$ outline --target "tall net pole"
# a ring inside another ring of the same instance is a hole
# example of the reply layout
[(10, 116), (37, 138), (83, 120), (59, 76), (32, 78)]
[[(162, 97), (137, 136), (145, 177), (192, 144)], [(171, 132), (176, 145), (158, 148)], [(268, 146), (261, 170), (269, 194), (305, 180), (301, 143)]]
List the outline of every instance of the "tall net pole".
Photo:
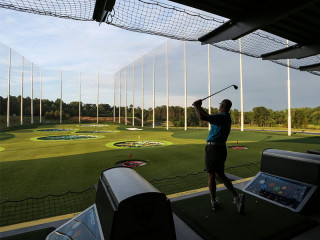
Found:
[(153, 123), (152, 125), (154, 129), (155, 127), (155, 48), (154, 50), (154, 54), (153, 69)]
[(134, 71), (135, 65), (133, 61), (133, 107), (132, 112), (133, 110), (132, 115), (132, 123), (133, 127), (135, 124), (135, 120), (134, 122), (135, 118), (135, 110), (134, 112), (135, 108), (134, 96), (135, 94), (135, 80)]
[(244, 131), (244, 117), (243, 100), (243, 86), (242, 69), (242, 55), (241, 51), (242, 53), (241, 44), (241, 37), (239, 40), (240, 62), (240, 89), (241, 105), (241, 131)]
[(121, 111), (121, 69), (120, 71), (119, 86), (119, 125), (120, 123), (121, 115), (120, 117)]
[(168, 70), (168, 41), (167, 39), (166, 46), (166, 79), (167, 95), (167, 121), (166, 128), (168, 131), (169, 127), (169, 85)]
[(116, 119), (115, 115), (116, 116), (115, 101), (116, 96), (115, 95), (115, 89), (116, 79), (116, 75), (114, 75), (114, 107), (113, 116), (114, 120), (113, 120), (115, 123), (115, 117)]
[(40, 67), (40, 120), (39, 118), (41, 124), (42, 122), (42, 70)]
[[(211, 94), (211, 81), (210, 66), (210, 44), (208, 44), (208, 95), (210, 96)], [(211, 114), (211, 96), (210, 98), (209, 96), (208, 109), (209, 107), (208, 112), (210, 116)], [(211, 126), (209, 122), (208, 125), (208, 130), (210, 131)]]
[(78, 109), (79, 113), (79, 125), (81, 122), (81, 71), (79, 74), (79, 111)]
[(32, 62), (31, 77), (31, 124), (35, 123), (34, 122), (33, 115), (33, 64)]
[(62, 71), (61, 69), (60, 76), (60, 91), (61, 89), (60, 94), (60, 124), (62, 124)]
[(184, 41), (184, 76), (185, 84), (184, 88), (185, 92), (185, 119), (184, 130), (187, 130), (187, 71), (186, 54), (186, 41)]
[(8, 77), (8, 89), (7, 106), (7, 127), (10, 127), (10, 86), (11, 70), (11, 47), (9, 50), (9, 60)]
[(99, 123), (99, 74), (98, 72), (97, 86), (97, 123)]
[(125, 68), (125, 125), (127, 125), (127, 65)]
[(144, 127), (144, 56), (142, 56), (142, 127)]
[[(288, 136), (291, 136), (291, 89), (290, 72), (290, 61), (291, 60), (287, 59), (287, 78), (288, 76), (287, 83), (288, 99)], [(287, 39), (287, 47), (289, 47), (289, 42)]]
[(20, 117), (20, 125), (23, 125), (23, 89), (24, 73), (24, 58), (22, 55), (22, 63), (21, 78), (21, 102)]

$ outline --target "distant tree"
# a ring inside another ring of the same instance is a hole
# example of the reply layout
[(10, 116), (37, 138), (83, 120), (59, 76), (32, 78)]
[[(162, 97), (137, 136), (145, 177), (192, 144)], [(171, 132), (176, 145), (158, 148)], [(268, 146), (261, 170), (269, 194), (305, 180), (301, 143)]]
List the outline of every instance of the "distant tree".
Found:
[(68, 105), (66, 110), (64, 111), (67, 112), (70, 116), (74, 117), (72, 116), (77, 116), (79, 113), (79, 102), (70, 102)]
[[(244, 123), (251, 126), (256, 125), (261, 127), (276, 126), (287, 126), (287, 122), (288, 110), (278, 111), (273, 111), (262, 106), (253, 108), (254, 111), (244, 112)], [(296, 108), (291, 110), (292, 114), (292, 127), (297, 128), (307, 128), (309, 124), (320, 125), (320, 106), (313, 108)], [(42, 99), (42, 115), (48, 119), (60, 119), (60, 100), (59, 98), (54, 101), (46, 99)], [(176, 126), (184, 126), (184, 107), (178, 106), (169, 106), (169, 120)], [(70, 117), (78, 116), (79, 112), (79, 104), (77, 100), (69, 103), (62, 102), (62, 111), (63, 119), (66, 119)], [(207, 122), (198, 120), (193, 107), (187, 107), (187, 116), (188, 126), (207, 126)], [(21, 107), (21, 96), (10, 96), (10, 115), (20, 115)], [(97, 112), (97, 108), (96, 104), (87, 104), (81, 103), (81, 116), (85, 116), (96, 117)], [(166, 121), (167, 117), (167, 107), (164, 105), (155, 107), (155, 121)], [(108, 104), (99, 104), (99, 116), (103, 116), (112, 117), (114, 114), (114, 108)], [(23, 100), (23, 116), (30, 116), (31, 112), (31, 98), (26, 96)], [(0, 115), (7, 115), (7, 98), (1, 97), (0, 95)], [(39, 116), (40, 112), (40, 99), (34, 97), (33, 102), (33, 116)], [(240, 124), (240, 113), (236, 108), (230, 111), (233, 124)], [(152, 120), (153, 116), (153, 108), (144, 109), (144, 121)], [(142, 116), (142, 109), (138, 107), (134, 109), (135, 117), (140, 120)], [(127, 115), (130, 119), (133, 115), (133, 106), (131, 103), (128, 107)], [(125, 107), (121, 106), (121, 116), (125, 117)], [(211, 114), (219, 113), (217, 108), (211, 108)], [(119, 107), (115, 107), (115, 111), (116, 117), (118, 117)], [(208, 112), (208, 108), (203, 110)]]
[(254, 108), (253, 109), (253, 115), (254, 123), (258, 125), (260, 127), (264, 127), (266, 126), (268, 121), (270, 117), (270, 113), (267, 108), (263, 107), (256, 107)]
[(60, 117), (60, 113), (57, 109), (54, 113), (54, 119), (59, 119)]
[(284, 126), (286, 122), (286, 115), (285, 111), (276, 111), (274, 112), (274, 116), (273, 118), (275, 122), (276, 125), (280, 126)]
[(187, 110), (187, 120), (188, 126), (199, 126), (199, 119), (196, 115), (196, 113), (193, 107), (188, 107)]
[(232, 118), (232, 124), (240, 124), (240, 112), (236, 109), (232, 109), (234, 110), (230, 110), (231, 120)]
[(253, 112), (251, 111), (249, 112), (244, 112), (244, 124), (249, 124), (251, 127), (253, 124)]
[(139, 107), (138, 106), (135, 110), (135, 117), (141, 119), (142, 115), (142, 109)]
[(303, 109), (298, 108), (296, 109), (292, 109), (292, 118), (291, 116), (292, 122), (292, 127), (301, 129), (303, 125), (303, 122), (304, 118), (305, 118)]
[(320, 111), (316, 111), (311, 115), (312, 121), (312, 123), (315, 125), (320, 125)]

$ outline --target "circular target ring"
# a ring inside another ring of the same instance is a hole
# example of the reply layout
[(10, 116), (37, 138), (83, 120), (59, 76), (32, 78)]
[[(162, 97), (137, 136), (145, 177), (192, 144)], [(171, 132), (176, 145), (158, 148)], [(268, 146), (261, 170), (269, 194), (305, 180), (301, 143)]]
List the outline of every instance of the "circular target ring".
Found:
[(138, 148), (145, 147), (145, 148), (149, 147), (153, 147), (160, 146), (164, 145), (164, 143), (151, 141), (127, 141), (123, 142), (120, 142), (114, 143), (114, 146), (119, 147)]
[(134, 148), (138, 149), (147, 148), (162, 147), (167, 146), (172, 144), (171, 142), (160, 140), (162, 141), (133, 141), (129, 140), (131, 141), (112, 142), (105, 145), (106, 147), (117, 148)]
[(249, 148), (246, 146), (234, 145), (229, 146), (227, 147), (230, 148), (234, 150), (245, 150)]
[(102, 138), (105, 136), (89, 135), (56, 135), (54, 136), (44, 136), (33, 138), (31, 138), (31, 140), (36, 141), (61, 141), (78, 140), (84, 140), (97, 139)]
[(137, 160), (131, 159), (133, 160), (128, 160), (120, 161), (116, 163), (116, 166), (121, 166), (130, 168), (141, 167), (147, 164), (147, 162), (141, 160)]

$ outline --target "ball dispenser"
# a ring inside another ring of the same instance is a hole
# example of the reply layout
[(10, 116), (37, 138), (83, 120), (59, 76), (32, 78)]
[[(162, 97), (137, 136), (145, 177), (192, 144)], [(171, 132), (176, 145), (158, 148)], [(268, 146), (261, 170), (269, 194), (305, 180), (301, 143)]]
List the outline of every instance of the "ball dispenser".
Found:
[(103, 234), (105, 239), (115, 239), (119, 240), (124, 239), (140, 239), (157, 239), (161, 240), (166, 239), (176, 239), (175, 231), (172, 212), (170, 202), (166, 195), (160, 192), (132, 169), (124, 167), (115, 167), (103, 171), (100, 177), (98, 184), (96, 198), (96, 204)]

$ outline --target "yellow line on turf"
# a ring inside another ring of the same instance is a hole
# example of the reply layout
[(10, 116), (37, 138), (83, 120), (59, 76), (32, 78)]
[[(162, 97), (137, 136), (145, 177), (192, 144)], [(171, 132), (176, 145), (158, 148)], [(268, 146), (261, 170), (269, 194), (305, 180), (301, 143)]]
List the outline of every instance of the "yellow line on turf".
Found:
[(19, 229), (34, 226), (47, 223), (53, 222), (61, 220), (69, 219), (74, 217), (80, 213), (70, 213), (72, 214), (68, 214), (54, 217), (42, 219), (32, 221), (16, 224), (0, 227), (0, 232), (4, 232)]
[[(178, 197), (185, 196), (192, 194), (198, 193), (201, 192), (210, 190), (207, 188), (209, 187), (203, 187), (205, 188), (201, 188), (187, 191), (173, 194), (167, 195), (167, 196), (169, 199)], [(250, 178), (246, 178), (238, 180), (231, 182), (234, 184), (240, 183), (248, 181), (249, 181), (254, 177), (248, 177)], [(223, 184), (219, 184), (218, 183), (217, 188), (223, 187), (225, 185)]]
[(254, 178), (252, 177), (247, 177), (249, 178), (238, 179), (240, 180), (232, 181), (233, 185), (234, 184), (240, 183), (252, 180)]
[(178, 197), (183, 196), (184, 196), (192, 194), (201, 192), (209, 190), (208, 189), (208, 187), (205, 187), (203, 188), (192, 190), (187, 191), (173, 194), (167, 195), (167, 196), (169, 199)]

